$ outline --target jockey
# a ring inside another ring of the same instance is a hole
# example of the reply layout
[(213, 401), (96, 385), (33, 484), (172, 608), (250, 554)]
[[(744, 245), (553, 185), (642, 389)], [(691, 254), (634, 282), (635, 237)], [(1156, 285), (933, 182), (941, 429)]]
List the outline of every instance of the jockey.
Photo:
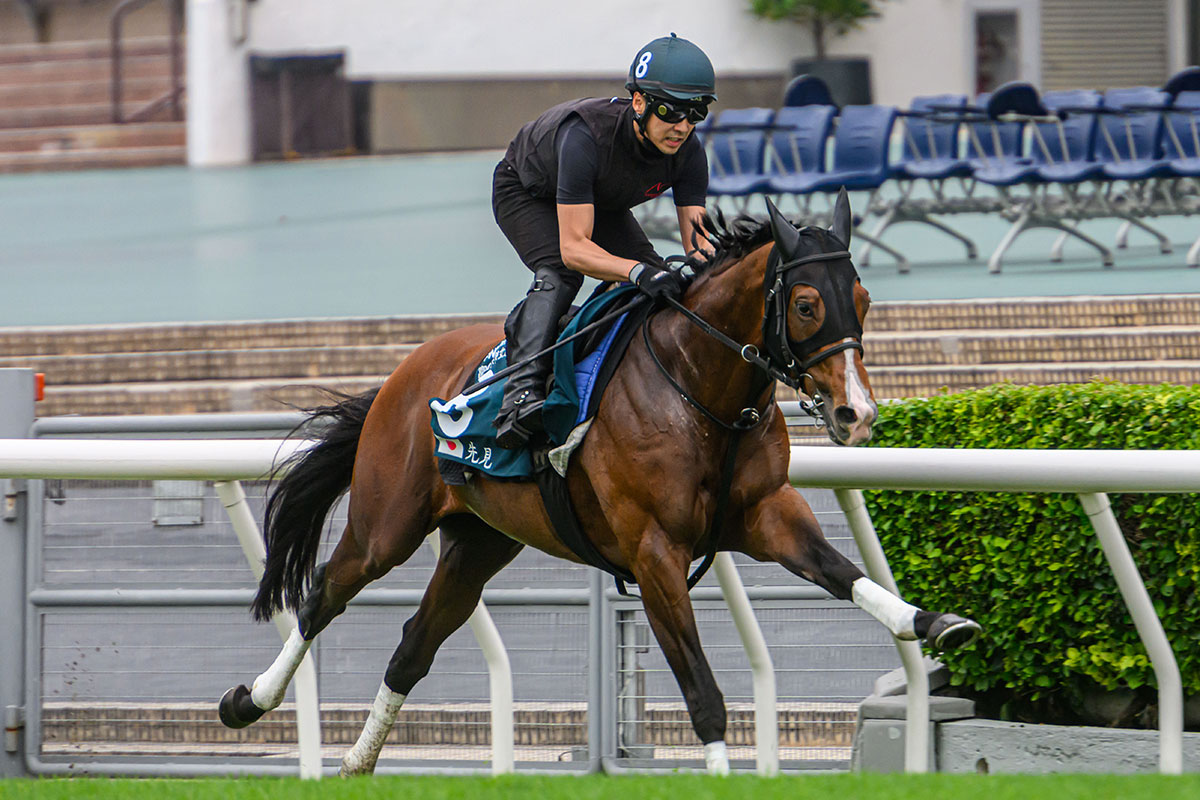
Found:
[[(535, 278), (526, 296), (512, 311), (504, 324), (510, 366), (553, 344), (560, 319), (569, 309), (586, 275), (605, 281), (631, 281), (652, 298), (682, 295), (685, 279), (666, 268), (629, 209), (672, 189), (685, 250), (692, 247), (694, 231), (705, 249), (702, 224), (708, 181), (708, 165), (702, 146), (691, 133), (716, 99), (714, 67), (700, 48), (673, 33), (644, 45), (631, 64), (626, 85), (631, 98), (584, 98), (553, 107), (520, 129), (494, 173), (492, 203), (497, 223)], [(502, 404), (495, 422), (498, 445), (510, 449), (522, 446), (541, 426), (541, 411), (553, 356), (546, 356), (509, 375)]]

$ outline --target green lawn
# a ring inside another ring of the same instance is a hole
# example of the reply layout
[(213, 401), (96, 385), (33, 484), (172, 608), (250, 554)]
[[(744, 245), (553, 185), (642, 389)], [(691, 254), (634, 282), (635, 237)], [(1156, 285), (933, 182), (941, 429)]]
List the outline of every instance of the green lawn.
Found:
[(186, 780), (73, 779), (0, 780), (1, 800), (107, 798), (126, 800), (192, 800), (202, 798), (237, 800), (373, 800), (518, 800), (584, 800), (617, 798), (624, 800), (842, 800), (1033, 800), (1044, 797), (1053, 800), (1160, 800), (1200, 797), (1200, 774), (1172, 777), (1165, 776), (1065, 775), (1039, 776), (1003, 775), (900, 775), (849, 774), (769, 778), (742, 776), (721, 779), (704, 776), (630, 777), (582, 776), (514, 776), (495, 778), (414, 776), (312, 781), (255, 778)]

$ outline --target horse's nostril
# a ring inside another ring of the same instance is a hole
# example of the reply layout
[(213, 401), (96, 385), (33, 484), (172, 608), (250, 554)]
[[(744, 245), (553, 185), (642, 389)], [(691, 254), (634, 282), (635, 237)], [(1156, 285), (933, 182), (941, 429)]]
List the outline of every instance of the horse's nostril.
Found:
[(854, 424), (858, 419), (858, 415), (852, 407), (848, 406), (839, 406), (834, 413), (836, 420), (843, 426), (848, 427)]

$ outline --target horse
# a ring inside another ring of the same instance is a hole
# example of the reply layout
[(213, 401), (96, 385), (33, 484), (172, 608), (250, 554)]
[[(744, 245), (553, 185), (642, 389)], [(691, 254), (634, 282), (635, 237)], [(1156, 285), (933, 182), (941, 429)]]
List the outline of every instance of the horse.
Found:
[[(700, 644), (689, 593), (688, 568), (706, 552), (737, 551), (761, 562), (775, 562), (840, 599), (852, 600), (902, 639), (922, 639), (937, 650), (960, 647), (980, 633), (977, 623), (955, 614), (930, 612), (910, 605), (874, 582), (827, 542), (810, 508), (788, 481), (790, 447), (783, 414), (775, 403), (777, 379), (814, 396), (833, 442), (850, 447), (868, 441), (878, 410), (862, 360), (861, 327), (871, 301), (850, 259), (851, 214), (844, 189), (835, 204), (831, 228), (795, 227), (768, 201), (770, 220), (707, 221), (715, 253), (697, 265), (695, 277), (676, 307), (657, 307), (630, 343), (605, 392), (588, 433), (570, 460), (566, 480), (583, 532), (606, 561), (635, 578), (647, 619), (681, 690), (710, 774), (727, 774), (725, 702)], [(428, 535), (440, 528), (442, 548), (432, 577), (388, 664), (361, 735), (341, 761), (340, 775), (371, 774), (405, 697), (428, 672), (438, 648), (473, 613), (486, 582), (528, 545), (568, 561), (582, 561), (556, 534), (535, 485), (474, 475), (465, 485), (448, 485), (438, 473), (429, 398), (453, 396), (472, 380), (473, 369), (503, 336), (497, 326), (471, 326), (433, 338), (407, 357), (379, 389), (310, 411), (310, 418), (328, 423), (271, 492), (266, 511), (267, 560), (251, 611), (262, 622), (285, 606), (296, 611), (298, 622), (274, 663), (250, 685), (231, 688), (219, 702), (220, 719), (231, 728), (246, 727), (277, 706), (310, 644), (360, 590), (410, 558)], [(346, 490), (350, 498), (346, 526), (328, 562), (315, 565), (325, 517)]]

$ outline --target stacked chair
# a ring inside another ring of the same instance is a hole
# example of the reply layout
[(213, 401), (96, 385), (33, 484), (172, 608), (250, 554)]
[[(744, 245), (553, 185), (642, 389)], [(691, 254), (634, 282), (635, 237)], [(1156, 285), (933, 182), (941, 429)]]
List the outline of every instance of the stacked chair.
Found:
[[(819, 225), (827, 219), (830, 197), (842, 187), (865, 194), (855, 201), (859, 264), (865, 267), (874, 248), (892, 255), (902, 272), (909, 268), (905, 256), (879, 241), (893, 225), (915, 222), (932, 228), (962, 244), (968, 260), (977, 257), (977, 244), (945, 220), (959, 214), (997, 214), (1011, 223), (988, 260), (990, 272), (1000, 272), (1005, 253), (1027, 229), (1048, 228), (1060, 232), (1050, 251), (1051, 260), (1061, 260), (1064, 245), (1073, 239), (1095, 249), (1105, 267), (1115, 264), (1113, 250), (1078, 228), (1081, 222), (1103, 218), (1119, 222), (1114, 244), (1125, 247), (1132, 232), (1151, 236), (1162, 253), (1171, 253), (1171, 240), (1147, 221), (1156, 217), (1200, 215), (1200, 66), (1179, 72), (1160, 89), (1148, 87), (1039, 93), (1030, 83), (1014, 82), (971, 100), (959, 94), (915, 97), (906, 111), (879, 105), (837, 107), (821, 80), (803, 75), (789, 83), (782, 108), (727, 109), (698, 127), (710, 162), (710, 204), (747, 214), (758, 197), (767, 196), (805, 222)], [(662, 198), (641, 216), (649, 234), (678, 237), (675, 213)], [(1200, 267), (1200, 237), (1188, 250), (1186, 265)]]

